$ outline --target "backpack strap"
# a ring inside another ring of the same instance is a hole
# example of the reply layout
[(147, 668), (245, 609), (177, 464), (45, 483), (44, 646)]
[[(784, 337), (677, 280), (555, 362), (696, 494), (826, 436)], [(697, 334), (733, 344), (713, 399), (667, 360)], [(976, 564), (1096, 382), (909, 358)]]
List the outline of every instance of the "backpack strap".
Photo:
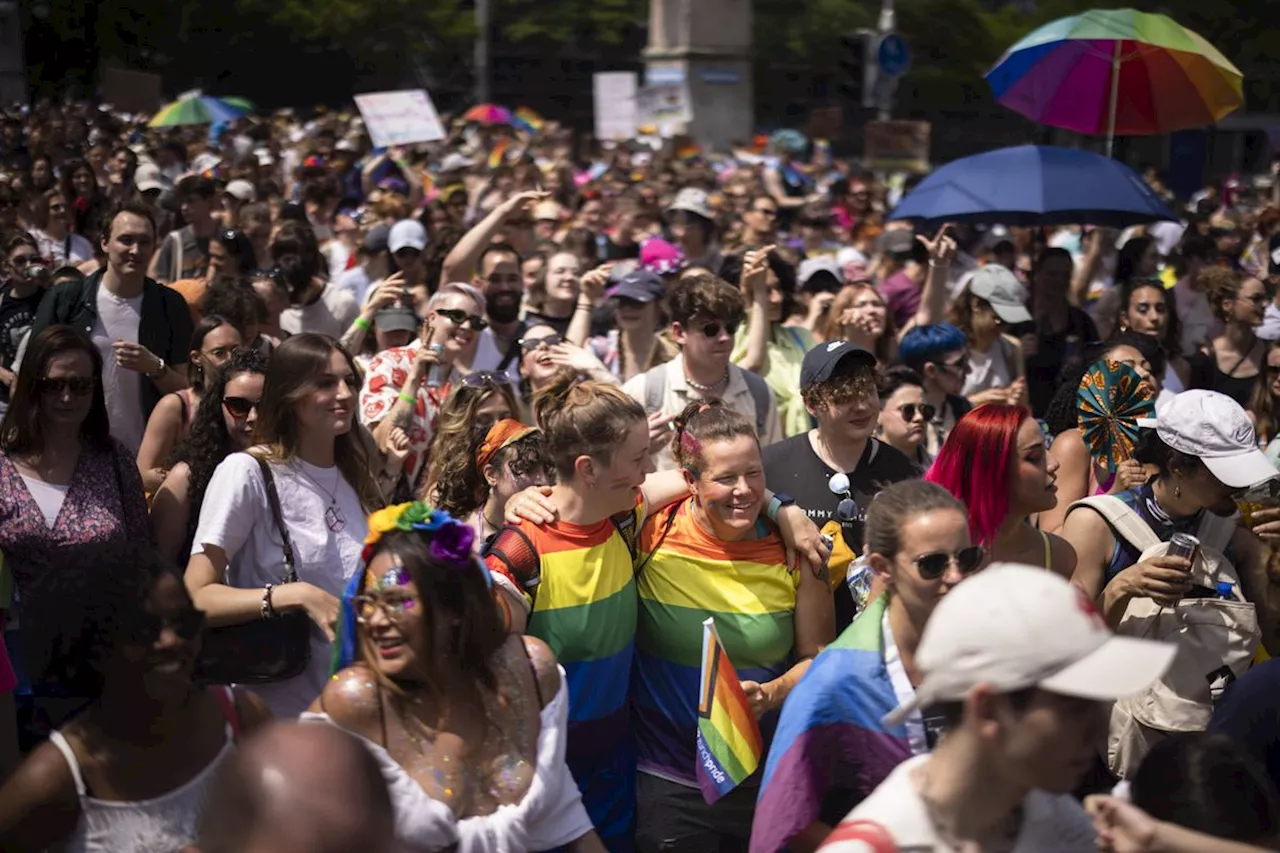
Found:
[(1162, 541), (1140, 515), (1120, 499), (1112, 495), (1094, 495), (1074, 502), (1068, 510), (1068, 514), (1077, 507), (1086, 506), (1099, 513), (1105, 519), (1115, 532), (1141, 553), (1154, 546), (1159, 545)]
[(769, 410), (772, 394), (765, 380), (751, 371), (741, 370), (754, 402), (756, 413), (756, 428), (758, 437), (764, 437), (766, 430)]
[(1225, 555), (1237, 527), (1236, 518), (1232, 517), (1222, 517), (1205, 509), (1196, 533), (1204, 548), (1211, 549)]
[(661, 412), (667, 383), (667, 368), (665, 364), (645, 372), (644, 403), (647, 415)]

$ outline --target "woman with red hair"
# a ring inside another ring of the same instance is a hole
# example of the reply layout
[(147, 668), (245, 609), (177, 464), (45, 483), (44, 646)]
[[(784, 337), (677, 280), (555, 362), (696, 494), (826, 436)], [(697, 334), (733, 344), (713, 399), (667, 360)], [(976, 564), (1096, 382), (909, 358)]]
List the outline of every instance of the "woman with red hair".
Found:
[(993, 562), (1013, 562), (1044, 567), (1069, 579), (1077, 564), (1073, 547), (1059, 536), (1034, 529), (1028, 521), (1030, 515), (1052, 509), (1057, 505), (1056, 462), (1048, 458), (1044, 433), (1028, 407), (1020, 405), (990, 404), (975, 408), (961, 417), (941, 448), (925, 479), (942, 486), (968, 507), (971, 540), (986, 547)]

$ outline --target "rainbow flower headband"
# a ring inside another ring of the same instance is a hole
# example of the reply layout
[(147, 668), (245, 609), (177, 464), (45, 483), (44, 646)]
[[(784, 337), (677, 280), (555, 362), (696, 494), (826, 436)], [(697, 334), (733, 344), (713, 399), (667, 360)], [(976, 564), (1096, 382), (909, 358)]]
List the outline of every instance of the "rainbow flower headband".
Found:
[[(331, 675), (355, 662), (358, 630), (353, 600), (363, 593), (370, 559), (383, 536), (392, 532), (422, 532), (431, 534), (430, 553), (438, 560), (459, 569), (478, 569), (491, 589), (493, 580), (487, 567), (471, 550), (476, 536), (473, 528), (455, 518), (448, 512), (419, 501), (389, 506), (371, 514), (367, 521), (368, 531), (362, 553), (362, 566), (348, 582), (343, 592), (331, 665)], [(400, 567), (387, 573), (380, 586), (405, 585), (410, 582), (408, 571)]]

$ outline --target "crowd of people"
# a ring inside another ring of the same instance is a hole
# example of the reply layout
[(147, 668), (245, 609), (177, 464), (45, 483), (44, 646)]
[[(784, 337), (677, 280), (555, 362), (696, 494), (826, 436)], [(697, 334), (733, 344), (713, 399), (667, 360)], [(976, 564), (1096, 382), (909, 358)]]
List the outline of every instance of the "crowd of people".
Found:
[[(798, 142), (719, 153), (580, 141), (553, 122), (522, 129), (452, 122), (443, 142), (375, 150), (356, 115), (319, 111), (160, 131), (97, 106), (42, 104), (0, 121), (0, 606), (0, 850), (642, 851), (1245, 851), (1280, 847), (1280, 628), (1280, 200), (1210, 188), (1179, 207), (1184, 221), (1126, 229), (949, 226), (926, 234), (885, 218), (895, 196), (882, 179)], [(712, 618), (762, 742), (758, 770), (712, 803), (699, 784), (704, 623)]]

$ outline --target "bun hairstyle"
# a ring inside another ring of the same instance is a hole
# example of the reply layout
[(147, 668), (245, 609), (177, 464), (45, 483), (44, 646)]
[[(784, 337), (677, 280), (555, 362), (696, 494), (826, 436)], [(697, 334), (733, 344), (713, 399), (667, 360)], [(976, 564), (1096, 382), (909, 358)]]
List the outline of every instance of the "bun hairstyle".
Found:
[(704, 465), (703, 448), (709, 443), (747, 436), (758, 440), (753, 423), (740, 413), (720, 400), (692, 401), (672, 422), (673, 431), (671, 449), (677, 464), (695, 477), (699, 476)]
[(544, 432), (547, 452), (561, 481), (567, 482), (575, 478), (574, 463), (579, 456), (589, 456), (611, 464), (614, 450), (624, 442), (632, 429), (646, 420), (645, 409), (617, 386), (597, 381), (579, 382), (575, 373), (566, 373), (557, 377), (552, 384), (537, 395), (533, 402), (535, 421)]

